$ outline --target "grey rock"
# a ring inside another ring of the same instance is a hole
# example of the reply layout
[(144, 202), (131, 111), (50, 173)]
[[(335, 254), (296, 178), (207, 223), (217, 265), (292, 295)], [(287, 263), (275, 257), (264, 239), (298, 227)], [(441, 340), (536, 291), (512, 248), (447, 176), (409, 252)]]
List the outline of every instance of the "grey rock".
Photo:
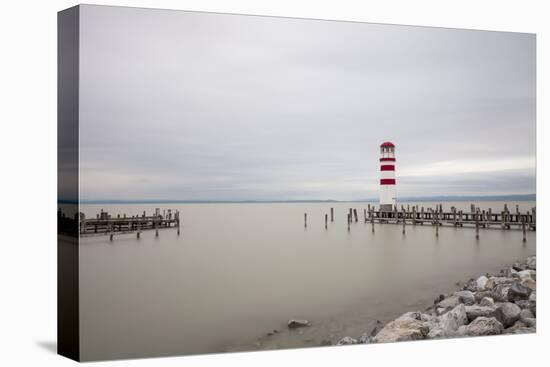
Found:
[(344, 337), (337, 342), (337, 345), (347, 345), (358, 344), (358, 340), (355, 339), (350, 337), (351, 336), (348, 336)]
[(512, 265), (512, 268), (518, 272), (522, 271), (527, 269), (527, 264), (518, 262), (517, 262)]
[(460, 300), (458, 296), (454, 295), (449, 297), (448, 297), (438, 303), (437, 307), (440, 308), (447, 310), (451, 309), (457, 306), (460, 302)]
[(535, 317), (533, 313), (530, 309), (526, 308), (527, 309), (522, 309), (520, 313), (520, 320), (529, 319), (534, 318)]
[(332, 345), (332, 342), (329, 340), (322, 340), (320, 344), (320, 346), (328, 346)]
[(455, 335), (459, 327), (467, 323), (467, 317), (465, 308), (464, 304), (459, 304), (454, 308), (440, 317), (438, 322), (435, 326), (431, 328), (428, 334), (428, 338), (450, 337)]
[(512, 326), (515, 322), (519, 320), (521, 311), (521, 308), (513, 303), (507, 302), (500, 305), (497, 309), (495, 317), (502, 323), (505, 328)]
[(536, 256), (534, 255), (529, 257), (526, 260), (526, 264), (527, 268), (532, 270), (536, 270)]
[(359, 337), (358, 342), (360, 344), (369, 344), (374, 343), (374, 337), (368, 334), (369, 333), (364, 333)]
[(469, 324), (459, 330), (459, 334), (470, 336), (495, 335), (501, 334), (503, 330), (503, 326), (496, 318), (492, 317), (489, 318), (485, 317), (479, 317), (473, 321)]
[(492, 307), (494, 306), (494, 302), (493, 298), (489, 297), (484, 297), (479, 301), (479, 305), (485, 307)]
[(510, 287), (510, 285), (506, 284), (498, 284), (494, 289), (492, 293), (492, 298), (493, 298), (495, 302), (504, 302), (508, 301), (508, 295)]
[(513, 302), (517, 300), (521, 300), (528, 299), (532, 291), (531, 289), (523, 285), (520, 282), (516, 281), (512, 283), (512, 284), (509, 288), (507, 293), (507, 297), (510, 302)]
[(473, 292), (466, 290), (462, 290), (464, 291), (459, 291), (454, 293), (454, 296), (457, 296), (460, 302), (466, 305), (472, 305), (476, 303), (475, 297)]
[(310, 325), (309, 321), (305, 320), (297, 320), (291, 319), (293, 320), (289, 320), (287, 324), (288, 326), (288, 328), (294, 328), (305, 327)]
[(508, 328), (503, 331), (504, 334), (518, 334), (531, 333), (536, 332), (536, 328), (535, 327), (531, 327), (527, 325), (521, 321), (517, 321), (514, 325)]
[(429, 331), (428, 326), (420, 320), (420, 313), (407, 313), (397, 319), (386, 324), (377, 334), (372, 341), (379, 343), (402, 341), (426, 339), (425, 338)]
[(493, 292), (491, 291), (483, 291), (479, 292), (475, 292), (474, 295), (475, 299), (477, 303), (480, 303), (482, 299), (486, 297), (489, 298), (493, 299)]
[(478, 317), (491, 317), (496, 316), (497, 308), (494, 304), (491, 306), (484, 306), (478, 305), (466, 306), (465, 309), (466, 314), (469, 321), (470, 322), (474, 320)]

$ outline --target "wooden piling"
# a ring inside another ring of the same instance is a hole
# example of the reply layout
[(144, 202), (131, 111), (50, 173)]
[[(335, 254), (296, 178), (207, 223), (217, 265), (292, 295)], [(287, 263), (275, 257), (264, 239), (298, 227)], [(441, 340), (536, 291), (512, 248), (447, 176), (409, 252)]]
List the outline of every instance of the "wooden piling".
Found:
[[(522, 228), (523, 238), (522, 242), (526, 243), (526, 216), (520, 216), (522, 217), (521, 222), (522, 220)], [(528, 211), (527, 214), (528, 216)]]
[(356, 224), (358, 222), (358, 218), (357, 209), (354, 208), (353, 211)]
[(364, 222), (367, 223), (367, 213), (365, 208), (364, 211)]
[(405, 235), (406, 231), (405, 229), (406, 225), (405, 210), (404, 208), (402, 211), (403, 219), (402, 234)]
[(478, 208), (476, 213), (473, 215), (475, 215), (475, 219), (476, 235), (476, 240), (479, 239), (479, 208)]
[(334, 208), (331, 208), (330, 211), (331, 215), (330, 213), (331, 217), (331, 222), (334, 222)]
[(307, 213), (304, 213), (304, 227), (307, 228)]
[(434, 212), (435, 218), (436, 216), (435, 220), (436, 232), (436, 237), (440, 236), (439, 235), (439, 219), (438, 215), (437, 210)]
[(328, 214), (325, 214), (325, 229), (329, 228), (328, 227)]
[(352, 213), (348, 213), (347, 216), (347, 230), (350, 231), (351, 214)]

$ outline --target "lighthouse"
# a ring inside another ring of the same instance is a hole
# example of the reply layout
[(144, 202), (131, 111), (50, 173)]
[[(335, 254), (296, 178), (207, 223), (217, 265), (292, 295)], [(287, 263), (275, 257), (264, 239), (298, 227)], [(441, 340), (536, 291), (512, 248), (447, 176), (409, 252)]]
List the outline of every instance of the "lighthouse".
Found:
[(395, 154), (395, 145), (388, 140), (380, 145), (380, 174), (381, 172), (380, 181), (380, 211), (391, 211), (396, 203), (396, 189), (395, 166), (396, 161)]

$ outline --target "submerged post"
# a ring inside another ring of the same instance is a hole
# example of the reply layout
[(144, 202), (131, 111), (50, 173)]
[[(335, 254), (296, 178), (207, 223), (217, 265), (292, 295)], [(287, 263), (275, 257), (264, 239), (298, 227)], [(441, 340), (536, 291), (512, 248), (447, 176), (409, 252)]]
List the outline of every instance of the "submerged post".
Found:
[(331, 217), (331, 222), (334, 222), (334, 208), (332, 208), (330, 209)]
[(356, 224), (358, 222), (358, 218), (357, 209), (354, 208), (353, 211)]
[(435, 212), (434, 211), (435, 219), (436, 233), (436, 237), (438, 237), (439, 233), (439, 219), (437, 211), (437, 208)]
[(364, 209), (364, 222), (367, 223), (367, 216), (366, 209)]
[(403, 218), (403, 223), (402, 234), (405, 235), (406, 229), (405, 231), (406, 224), (405, 213), (405, 209), (402, 210)]
[(179, 211), (176, 211), (175, 215), (177, 227), (177, 234), (179, 237), (180, 233), (180, 222)]
[(474, 214), (475, 216), (476, 235), (476, 240), (479, 239), (479, 208), (478, 208), (476, 213)]
[(304, 213), (304, 226), (306, 229), (307, 225), (307, 213)]
[(522, 242), (526, 243), (526, 216), (521, 215), (522, 221), (522, 226), (523, 238)]
[(347, 230), (350, 231), (350, 229), (351, 215), (349, 212), (347, 215)]
[(329, 228), (328, 227), (328, 214), (325, 214), (325, 229)]

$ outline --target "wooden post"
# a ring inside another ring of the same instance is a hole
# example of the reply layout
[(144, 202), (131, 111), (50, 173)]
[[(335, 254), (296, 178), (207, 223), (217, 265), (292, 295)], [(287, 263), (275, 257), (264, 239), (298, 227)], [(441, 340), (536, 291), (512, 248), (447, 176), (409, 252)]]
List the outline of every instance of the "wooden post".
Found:
[(372, 232), (373, 233), (375, 232), (374, 223), (374, 206), (372, 209), (371, 216)]
[(307, 213), (304, 213), (304, 227), (307, 228)]
[(406, 231), (405, 229), (406, 225), (405, 210), (404, 208), (402, 211), (403, 219), (403, 223), (402, 234), (405, 235)]
[(416, 215), (417, 207), (415, 206), (413, 206), (412, 211), (412, 221), (413, 225), (416, 225)]
[(159, 235), (158, 224), (158, 216), (155, 216), (154, 220), (155, 236), (156, 237), (160, 236)]
[(328, 227), (328, 214), (325, 214), (325, 229), (329, 228)]
[(141, 228), (141, 221), (138, 217), (137, 220), (138, 218), (137, 227), (137, 236), (138, 240), (140, 238)]
[(348, 213), (347, 216), (347, 230), (350, 231), (351, 214), (352, 213)]
[(436, 237), (438, 237), (439, 233), (439, 227), (438, 218), (439, 220), (437, 213), (438, 215), (437, 210), (436, 210), (434, 214), (435, 215), (435, 219), (436, 233)]
[(476, 210), (478, 211), (474, 214), (475, 216), (476, 233), (476, 240), (479, 239), (479, 209)]
[[(521, 218), (523, 219), (521, 221), (522, 223), (523, 241), (525, 244), (526, 240), (526, 216), (523, 216), (522, 214)], [(529, 215), (529, 212), (527, 212), (527, 215)]]
[(358, 222), (358, 218), (357, 209), (353, 209), (354, 216), (356, 224)]
[(367, 213), (365, 208), (364, 211), (364, 222), (367, 223)]
[(331, 215), (330, 213), (331, 217), (331, 222), (334, 222), (334, 208), (331, 208), (330, 211)]
[(179, 237), (180, 233), (180, 222), (179, 211), (176, 211), (175, 214), (176, 223), (177, 227), (177, 234)]

